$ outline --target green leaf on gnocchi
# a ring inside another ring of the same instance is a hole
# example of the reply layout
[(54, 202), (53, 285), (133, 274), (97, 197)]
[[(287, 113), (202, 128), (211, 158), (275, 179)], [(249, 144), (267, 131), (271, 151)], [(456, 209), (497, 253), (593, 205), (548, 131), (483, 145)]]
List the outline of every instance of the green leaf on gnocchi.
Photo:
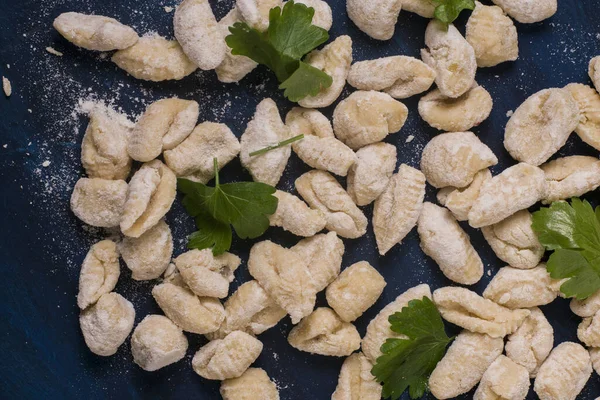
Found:
[(435, 18), (440, 21), (446, 25), (448, 25), (457, 19), (461, 12), (466, 9), (471, 10), (475, 9), (475, 4), (474, 0), (433, 0), (437, 5), (434, 14)]

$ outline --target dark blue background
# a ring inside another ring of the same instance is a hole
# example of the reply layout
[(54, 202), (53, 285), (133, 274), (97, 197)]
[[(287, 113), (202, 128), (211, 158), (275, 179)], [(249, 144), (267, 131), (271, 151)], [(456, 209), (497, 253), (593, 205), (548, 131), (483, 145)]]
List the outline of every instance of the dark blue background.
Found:
[[(259, 100), (273, 96), (284, 115), (292, 105), (281, 97), (272, 75), (260, 67), (238, 85), (219, 84), (212, 72), (198, 72), (179, 82), (153, 83), (134, 80), (101, 55), (76, 48), (57, 34), (50, 24), (59, 13), (67, 11), (92, 12), (118, 18), (142, 34), (153, 31), (172, 37), (172, 14), (165, 11), (163, 6), (174, 6), (174, 0), (28, 0), (0, 0), (0, 73), (13, 82), (13, 95), (9, 100), (0, 94), (0, 269), (0, 397), (8, 399), (219, 399), (218, 383), (204, 380), (191, 371), (191, 356), (206, 341), (198, 335), (189, 335), (190, 345), (186, 359), (152, 374), (141, 370), (132, 361), (128, 341), (114, 357), (104, 358), (93, 355), (86, 347), (79, 330), (76, 300), (79, 266), (89, 246), (105, 234), (99, 230), (87, 228), (69, 212), (68, 201), (73, 185), (82, 174), (79, 159), (79, 146), (87, 121), (75, 111), (79, 99), (95, 98), (110, 101), (133, 116), (142, 112), (147, 104), (159, 98), (177, 96), (197, 100), (201, 106), (201, 120), (226, 122), (239, 137)], [(518, 26), (521, 56), (517, 62), (478, 71), (477, 81), (490, 91), (495, 103), (491, 117), (474, 131), (494, 150), (501, 162), (492, 169), (496, 174), (513, 163), (501, 144), (508, 111), (513, 110), (530, 95), (544, 88), (562, 86), (572, 82), (590, 83), (586, 70), (590, 57), (600, 54), (600, 23), (597, 0), (560, 0), (558, 15), (542, 23)], [(287, 319), (260, 337), (266, 347), (257, 362), (279, 385), (282, 400), (330, 399), (343, 359), (310, 355), (291, 348), (285, 340), (291, 325)], [(450, 284), (436, 265), (421, 252), (417, 234), (413, 231), (401, 246), (395, 247), (386, 257), (378, 257), (372, 232), (359, 240), (346, 241), (345, 267), (359, 260), (369, 260), (385, 277), (388, 284), (379, 301), (356, 323), (362, 335), (370, 318), (405, 289), (426, 281), (433, 289)], [(377, 42), (356, 29), (346, 16), (344, 0), (330, 0), (336, 21), (330, 35), (350, 34), (353, 39), (355, 61), (400, 54), (419, 57), (427, 20), (406, 12), (401, 13), (393, 41)], [(411, 113), (403, 131), (386, 139), (398, 147), (399, 161), (417, 167), (423, 147), (436, 132), (418, 118), (416, 98), (406, 101)], [(137, 323), (147, 314), (160, 312), (149, 293), (154, 282), (133, 282), (125, 266), (116, 290), (135, 303)], [(554, 327), (556, 343), (576, 339), (576, 329), (580, 320), (569, 311), (568, 301), (560, 299), (543, 309)], [(176, 255), (184, 250), (184, 239), (194, 228), (178, 202), (167, 216), (176, 238)], [(492, 276), (502, 266), (478, 231), (467, 229)], [(293, 191), (293, 179), (308, 168), (293, 155), (280, 186)], [(558, 155), (581, 154), (599, 156), (574, 135)], [(594, 373), (580, 399), (593, 399), (600, 394), (600, 378)], [(226, 180), (250, 179), (236, 160), (222, 174)], [(297, 239), (275, 228), (266, 236), (284, 245), (292, 245)], [(233, 0), (211, 1), (218, 17), (224, 16)], [(246, 260), (251, 242), (234, 242), (233, 251)], [(250, 278), (244, 264), (237, 274), (233, 289)], [(62, 59), (45, 52), (47, 45), (65, 53)], [(490, 278), (487, 274), (475, 288), (480, 293)], [(465, 15), (456, 24), (464, 33)], [(413, 143), (404, 143), (409, 134), (415, 136)], [(46, 169), (41, 165), (46, 159), (52, 163)], [(597, 192), (587, 198), (597, 198)]]

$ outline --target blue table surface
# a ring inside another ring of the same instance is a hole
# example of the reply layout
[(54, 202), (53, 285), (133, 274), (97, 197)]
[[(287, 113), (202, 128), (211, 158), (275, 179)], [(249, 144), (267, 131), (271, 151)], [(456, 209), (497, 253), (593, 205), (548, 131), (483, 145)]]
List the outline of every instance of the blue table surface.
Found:
[[(93, 355), (86, 347), (79, 329), (76, 297), (80, 265), (90, 245), (104, 236), (105, 232), (85, 226), (70, 213), (68, 201), (73, 185), (83, 174), (79, 160), (80, 144), (87, 121), (76, 109), (79, 100), (94, 99), (110, 101), (131, 115), (139, 115), (151, 101), (175, 95), (200, 102), (201, 120), (225, 122), (239, 137), (259, 101), (268, 96), (276, 99), (283, 116), (293, 105), (283, 98), (272, 75), (260, 67), (239, 84), (227, 85), (217, 81), (213, 72), (197, 72), (179, 82), (153, 83), (135, 80), (99, 54), (75, 48), (52, 29), (52, 20), (63, 11), (77, 11), (112, 16), (133, 27), (141, 34), (153, 32), (172, 37), (172, 16), (163, 7), (176, 5), (174, 0), (0, 0), (0, 74), (12, 80), (14, 94), (9, 99), (0, 94), (0, 260), (2, 284), (0, 291), (0, 398), (11, 399), (219, 399), (219, 383), (202, 379), (191, 370), (191, 357), (206, 340), (198, 335), (188, 335), (190, 345), (186, 359), (151, 374), (133, 364), (128, 340), (113, 357), (103, 358)], [(508, 111), (514, 110), (530, 95), (547, 87), (561, 87), (571, 82), (590, 83), (587, 73), (588, 59), (600, 53), (600, 23), (597, 0), (559, 1), (559, 12), (549, 20), (531, 25), (517, 24), (520, 43), (519, 61), (477, 71), (477, 81), (490, 92), (495, 102), (491, 117), (474, 130), (495, 152), (501, 162), (491, 169), (496, 174), (514, 163), (501, 144)], [(337, 375), (344, 359), (311, 355), (292, 349), (285, 340), (292, 325), (287, 318), (260, 337), (265, 347), (255, 365), (264, 368), (279, 386), (282, 400), (328, 400), (337, 383)], [(440, 272), (436, 264), (422, 253), (415, 230), (385, 257), (378, 257), (372, 230), (364, 238), (346, 241), (343, 267), (360, 260), (369, 260), (384, 276), (388, 284), (380, 300), (356, 322), (361, 335), (377, 312), (404, 290), (426, 281), (433, 289), (452, 284)], [(331, 37), (347, 33), (354, 39), (354, 59), (361, 60), (400, 54), (419, 57), (427, 20), (410, 13), (402, 12), (392, 41), (376, 42), (358, 30), (347, 17), (344, 0), (330, 0), (335, 19)], [(437, 133), (418, 118), (416, 97), (405, 101), (410, 111), (407, 123), (400, 132), (385, 139), (398, 147), (398, 162), (418, 166), (422, 147)], [(137, 324), (148, 313), (160, 313), (149, 292), (155, 283), (131, 281), (129, 271), (124, 265), (116, 290), (135, 304)], [(559, 299), (542, 309), (554, 327), (556, 344), (568, 340), (577, 341), (576, 330), (580, 319), (570, 312), (567, 300)], [(465, 227), (483, 260), (487, 274), (473, 289), (480, 292), (503, 263), (496, 258), (479, 231)], [(174, 232), (176, 255), (185, 250), (185, 236), (193, 231), (194, 225), (177, 200), (167, 219)], [(293, 154), (279, 187), (294, 192), (293, 180), (308, 168)], [(577, 154), (599, 156), (574, 134), (557, 156)], [(222, 174), (225, 180), (250, 180), (237, 160), (226, 167)], [(593, 399), (600, 395), (600, 378), (594, 373), (579, 399)], [(289, 246), (298, 240), (279, 229), (271, 229), (264, 238)], [(224, 16), (232, 5), (232, 0), (210, 1), (218, 17)], [(246, 260), (252, 242), (234, 240), (233, 251)], [(244, 263), (236, 275), (233, 289), (250, 278)], [(44, 51), (49, 45), (65, 54), (59, 58)], [(468, 12), (456, 24), (463, 32)], [(586, 196), (596, 204), (599, 192)], [(436, 193), (429, 187), (427, 198), (433, 200)], [(409, 135), (415, 135), (412, 142), (404, 143)], [(326, 304), (322, 293), (317, 304)], [(370, 218), (371, 206), (365, 210)]]

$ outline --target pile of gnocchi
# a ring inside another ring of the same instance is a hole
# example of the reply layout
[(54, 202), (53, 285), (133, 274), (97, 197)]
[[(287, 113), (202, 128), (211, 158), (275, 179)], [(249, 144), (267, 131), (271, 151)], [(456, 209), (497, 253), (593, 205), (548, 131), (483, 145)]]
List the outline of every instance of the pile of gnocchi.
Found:
[[(466, 38), (454, 27), (432, 20), (427, 27), (422, 60), (401, 55), (352, 63), (352, 38), (343, 35), (308, 56), (307, 62), (332, 76), (332, 86), (304, 99), (282, 119), (276, 103), (268, 98), (261, 101), (240, 140), (225, 124), (199, 120), (199, 105), (194, 101), (169, 97), (152, 103), (136, 122), (100, 103), (91, 110), (80, 157), (87, 176), (76, 183), (71, 198), (71, 210), (82, 222), (95, 227), (120, 229), (121, 240), (103, 240), (91, 246), (81, 268), (78, 299), (81, 331), (91, 352), (110, 357), (130, 337), (134, 363), (152, 372), (183, 359), (189, 344), (184, 332), (206, 336), (209, 341), (192, 359), (192, 370), (205, 379), (221, 381), (221, 394), (224, 400), (279, 400), (278, 388), (264, 370), (250, 367), (264, 348), (258, 336), (289, 315), (294, 325), (287, 342), (298, 351), (345, 358), (332, 400), (379, 400), (383, 389), (370, 373), (386, 339), (402, 337), (390, 329), (388, 318), (416, 299), (431, 298), (445, 320), (463, 329), (429, 378), (429, 389), (437, 399), (453, 398), (477, 388), (474, 399), (525, 399), (534, 378), (533, 389), (542, 400), (576, 399), (595, 368), (600, 374), (600, 292), (584, 301), (572, 300), (570, 309), (583, 319), (577, 334), (582, 344), (567, 342), (554, 347), (553, 329), (538, 307), (557, 299), (561, 282), (551, 279), (542, 260), (545, 251), (531, 227), (530, 207), (582, 195), (600, 187), (600, 159), (576, 155), (547, 161), (564, 145), (572, 132), (600, 151), (600, 56), (590, 61), (589, 74), (596, 88), (576, 83), (535, 93), (514, 112), (505, 129), (504, 147), (518, 163), (493, 176), (489, 168), (499, 163), (495, 153), (470, 130), (488, 117), (494, 104), (491, 95), (474, 80), (477, 69), (518, 59), (517, 31), (511, 17), (522, 23), (540, 22), (556, 13), (556, 0), (494, 0), (495, 7), (477, 3), (467, 23)], [(112, 61), (135, 78), (154, 81), (181, 79), (199, 69), (214, 70), (221, 82), (239, 82), (258, 65), (252, 59), (232, 54), (225, 41), (229, 26), (240, 20), (259, 30), (267, 29), (269, 9), (281, 5), (281, 0), (238, 0), (229, 14), (218, 22), (207, 0), (183, 0), (174, 14), (175, 41), (156, 36), (141, 37), (131, 28), (111, 18), (70, 12), (60, 15), (53, 24), (64, 37), (79, 47), (96, 51), (114, 51)], [(207, 184), (215, 176), (214, 157), (220, 169), (238, 156), (255, 181), (277, 186), (292, 152), (313, 169), (295, 179), (297, 195), (277, 189), (278, 208), (268, 221), (301, 238), (294, 247), (286, 248), (267, 240), (255, 244), (246, 263), (252, 278), (230, 295), (229, 286), (243, 260), (229, 252), (215, 257), (210, 249), (189, 251), (173, 258), (173, 236), (164, 218), (176, 199), (177, 177)], [(374, 206), (372, 225), (380, 255), (384, 255), (417, 227), (423, 252), (434, 260), (448, 279), (465, 287), (479, 282), (484, 272), (482, 260), (458, 220), (480, 229), (494, 252), (507, 266), (499, 270), (481, 295), (459, 285), (432, 290), (425, 283), (403, 292), (371, 321), (362, 339), (353, 323), (380, 298), (387, 282), (366, 260), (342, 269), (345, 241), (366, 235), (369, 223), (361, 207)], [(392, 38), (401, 8), (432, 19), (435, 0), (347, 0), (348, 15), (361, 30), (378, 41)], [(382, 141), (402, 129), (409, 111), (400, 100), (426, 92), (435, 84), (436, 88), (420, 98), (418, 112), (427, 123), (442, 132), (424, 147), (419, 169), (398, 163), (396, 146)], [(157, 280), (151, 293), (165, 315), (148, 315), (134, 328), (135, 310), (131, 302), (113, 291), (120, 276), (120, 257), (137, 280)], [(297, 0), (315, 9), (314, 24), (328, 30), (333, 23), (331, 8), (323, 0)], [(347, 83), (357, 89), (336, 106), (331, 122), (319, 109), (337, 101)], [(301, 134), (304, 139), (255, 157), (250, 153)], [(424, 200), (427, 183), (438, 190), (437, 205)], [(324, 290), (329, 307), (315, 308), (316, 294)], [(344, 188), (335, 176), (348, 178)]]

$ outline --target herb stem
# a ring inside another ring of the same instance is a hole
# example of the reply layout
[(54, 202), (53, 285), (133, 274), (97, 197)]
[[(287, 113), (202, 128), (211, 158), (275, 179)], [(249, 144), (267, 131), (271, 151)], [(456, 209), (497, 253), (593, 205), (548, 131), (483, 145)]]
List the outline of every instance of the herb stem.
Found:
[(248, 155), (252, 157), (264, 154), (272, 150), (273, 150), (286, 146), (295, 142), (303, 139), (305, 135), (301, 134), (296, 136), (278, 143), (253, 152)]
[(215, 174), (215, 185), (218, 187), (220, 184), (219, 173), (218, 160), (215, 156), (213, 159), (214, 170)]

